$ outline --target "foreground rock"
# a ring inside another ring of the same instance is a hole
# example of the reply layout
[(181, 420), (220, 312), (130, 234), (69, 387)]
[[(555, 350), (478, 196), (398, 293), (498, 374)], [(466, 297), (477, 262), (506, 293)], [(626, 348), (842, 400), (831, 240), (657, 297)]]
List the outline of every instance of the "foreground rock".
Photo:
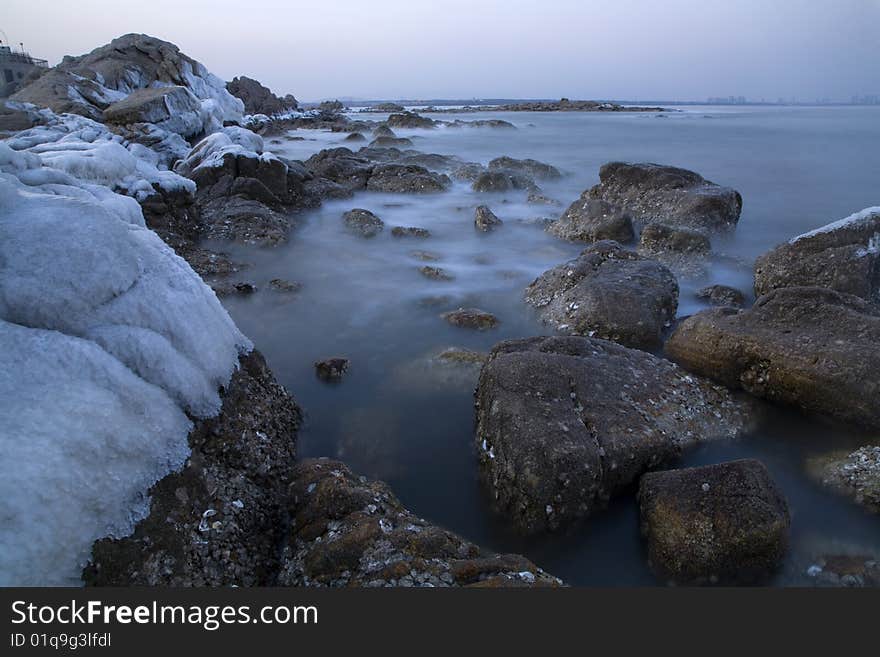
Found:
[(846, 450), (811, 459), (807, 465), (808, 473), (819, 483), (841, 494), (849, 497), (873, 513), (880, 513), (880, 446), (866, 446), (852, 452)]
[(861, 211), (841, 220), (795, 238), (758, 258), (755, 265), (755, 293), (760, 296), (780, 287), (805, 286), (820, 286), (855, 295), (870, 301), (880, 302), (880, 207), (872, 207)]
[(631, 216), (618, 207), (601, 200), (589, 198), (587, 190), (578, 200), (571, 204), (562, 216), (548, 226), (547, 231), (556, 236), (570, 241), (587, 242), (595, 242), (603, 240), (612, 240), (622, 243), (633, 242), (634, 233)]
[(787, 503), (762, 463), (749, 459), (694, 468), (648, 473), (641, 478), (639, 493), (642, 532), (647, 541), (650, 564), (658, 574), (678, 582), (691, 584), (714, 583), (754, 583), (763, 581), (778, 568), (788, 548), (790, 521)]
[(495, 505), (524, 534), (562, 528), (604, 507), (608, 499), (626, 489), (644, 472), (677, 457), (685, 447), (704, 441), (737, 436), (748, 428), (750, 408), (721, 387), (686, 373), (674, 364), (643, 352), (602, 340), (578, 337), (544, 337), (502, 342), (494, 347), (480, 375), (476, 404), (477, 420), (476, 440), (481, 470)]
[(241, 358), (240, 366), (224, 392), (222, 408), (219, 416), (198, 422), (188, 437), (192, 452), (183, 469), (162, 479), (151, 490), (150, 514), (136, 525), (133, 535), (120, 539), (107, 538), (95, 542), (91, 564), (82, 572), (86, 585), (135, 586), (190, 586), (269, 585), (279, 569), (279, 546), (283, 540), (288, 493), (287, 488), (292, 473), (296, 432), (302, 417), (297, 404), (275, 380), (259, 352)]
[(762, 297), (748, 311), (726, 307), (705, 310), (684, 320), (666, 342), (666, 354), (689, 370), (712, 378), (732, 388), (741, 388), (758, 397), (799, 407), (805, 411), (824, 413), (843, 420), (874, 428), (880, 426), (880, 310), (860, 298), (817, 287), (780, 288)]
[(432, 525), (405, 509), (385, 484), (356, 476), (341, 462), (323, 459), (308, 459), (294, 467), (292, 487), (292, 530), (283, 554), (284, 565), (277, 584), (295, 586), (375, 587), (454, 586), (497, 587), (520, 586), (559, 586), (561, 581), (546, 573), (522, 556), (489, 553), (453, 533)]
[(381, 233), (384, 227), (384, 223), (381, 219), (371, 212), (364, 209), (357, 208), (343, 213), (343, 220), (347, 229), (351, 232), (366, 238), (371, 238)]
[(631, 347), (651, 349), (660, 345), (663, 332), (673, 321), (677, 309), (678, 286), (674, 276), (665, 266), (624, 249), (616, 242), (604, 241), (596, 244), (583, 251), (579, 257), (544, 273), (525, 289), (525, 301), (538, 308), (540, 318), (561, 332), (609, 339)]
[(736, 190), (707, 181), (695, 172), (679, 168), (654, 164), (635, 164), (612, 162), (602, 166), (599, 173), (600, 183), (588, 191), (591, 198), (603, 200), (631, 214), (634, 220), (641, 225), (659, 222), (671, 226), (688, 228), (705, 233), (721, 232), (733, 229), (739, 219), (742, 206), (742, 198)]
[(282, 98), (278, 97), (268, 88), (264, 86), (258, 81), (241, 75), (226, 83), (226, 87), (229, 92), (243, 102), (245, 113), (253, 115), (259, 114), (270, 116), (288, 111), (297, 109), (298, 103), (294, 97), (289, 94)]
[(484, 331), (495, 327), (500, 323), (496, 316), (492, 314), (477, 308), (459, 308), (459, 309), (447, 312), (441, 316), (451, 325), (461, 328), (467, 328)]
[(492, 211), (487, 205), (480, 205), (476, 207), (475, 212), (474, 224), (476, 229), (482, 232), (489, 232), (502, 225), (503, 223)]

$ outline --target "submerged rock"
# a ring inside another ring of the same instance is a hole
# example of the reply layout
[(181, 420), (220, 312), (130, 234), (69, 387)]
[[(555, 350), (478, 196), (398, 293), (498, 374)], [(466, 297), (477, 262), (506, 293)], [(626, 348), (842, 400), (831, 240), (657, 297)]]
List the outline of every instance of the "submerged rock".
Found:
[(211, 284), (212, 288), (218, 297), (222, 297), (236, 295), (249, 295), (256, 292), (257, 288), (253, 283), (244, 281), (218, 281)]
[(367, 189), (374, 191), (396, 193), (430, 193), (441, 192), (448, 188), (450, 181), (447, 176), (429, 171), (423, 167), (414, 165), (386, 164), (376, 166), (367, 183)]
[(570, 241), (591, 242), (606, 240), (612, 240), (622, 243), (628, 243), (634, 240), (634, 231), (630, 215), (619, 208), (601, 200), (592, 199), (587, 196), (589, 190), (571, 205), (562, 216), (547, 227), (547, 231), (556, 236)]
[(348, 142), (362, 142), (367, 141), (366, 137), (362, 134), (358, 132), (353, 132), (348, 135), (343, 141)]
[(279, 546), (283, 540), (288, 496), (287, 488), (293, 468), (296, 432), (301, 422), (301, 411), (293, 399), (275, 380), (259, 352), (240, 358), (240, 366), (224, 391), (222, 409), (218, 416), (198, 422), (188, 436), (192, 452), (183, 469), (160, 480), (150, 491), (150, 514), (138, 523), (132, 535), (121, 539), (107, 538), (95, 542), (91, 561), (82, 574), (86, 585), (123, 586), (264, 586), (272, 584), (279, 567)]
[(587, 248), (579, 257), (544, 273), (526, 288), (525, 301), (536, 307), (542, 320), (554, 326), (560, 332), (609, 339), (631, 347), (650, 349), (659, 347), (664, 330), (674, 320), (678, 299), (678, 286), (674, 276), (665, 266), (624, 249), (616, 242), (604, 241)]
[[(399, 238), (427, 238), (431, 236), (430, 230), (419, 227), (407, 227), (395, 226), (391, 232), (392, 236)], [(419, 258), (424, 259), (431, 260), (431, 258)]]
[(705, 233), (733, 230), (739, 218), (742, 206), (742, 198), (736, 190), (707, 181), (695, 172), (679, 168), (654, 164), (635, 164), (612, 162), (602, 166), (599, 173), (600, 183), (588, 191), (591, 198), (604, 200), (629, 212), (638, 223), (643, 225), (658, 222), (671, 226), (690, 228)]
[(687, 373), (674, 364), (647, 353), (602, 340), (568, 336), (506, 341), (495, 346), (481, 372), (476, 401), (477, 426), (476, 439), (481, 470), (495, 505), (520, 532), (531, 533), (562, 528), (604, 507), (609, 498), (627, 489), (641, 474), (678, 456), (683, 449), (699, 442), (737, 436), (749, 427), (751, 408), (723, 388)]
[(787, 503), (762, 463), (753, 458), (700, 467), (649, 473), (641, 478), (639, 493), (642, 532), (647, 541), (650, 562), (658, 574), (682, 583), (755, 583), (763, 581), (778, 568), (788, 548), (790, 521)]
[(386, 484), (356, 476), (341, 462), (324, 459), (307, 459), (295, 465), (291, 489), (293, 526), (282, 556), (283, 566), (277, 584), (292, 586), (378, 587), (453, 586), (559, 586), (562, 582), (519, 555), (499, 555), (486, 552), (475, 545), (414, 515), (400, 503)]
[(409, 252), (412, 257), (422, 261), (438, 261), (443, 258), (439, 255), (432, 252), (420, 250)]
[(274, 278), (269, 281), (269, 286), (276, 291), (286, 293), (294, 293), (298, 292), (303, 288), (302, 283), (287, 280), (279, 278)]
[(413, 146), (413, 142), (408, 138), (384, 136), (380, 136), (375, 138), (368, 146), (368, 148), (405, 148)]
[(371, 212), (364, 209), (356, 208), (343, 213), (343, 218), (346, 228), (350, 231), (366, 238), (371, 238), (381, 233), (384, 228), (384, 223), (381, 219)]
[[(480, 192), (501, 192), (513, 190), (527, 190), (534, 191), (538, 189), (533, 180), (525, 175), (503, 171), (485, 171), (477, 174), (473, 180), (472, 187), (473, 191)], [(459, 170), (460, 173), (469, 173), (464, 171)]]
[(349, 359), (338, 357), (315, 362), (314, 364), (316, 375), (321, 379), (325, 381), (339, 381), (348, 370), (350, 365)]
[(817, 287), (779, 288), (759, 298), (751, 308), (742, 311), (727, 307), (705, 310), (684, 320), (666, 342), (666, 354), (689, 370), (712, 378), (732, 388), (741, 388), (758, 397), (799, 407), (805, 411), (822, 413), (847, 421), (874, 428), (880, 426), (880, 310), (860, 298)]
[(855, 295), (870, 301), (880, 302), (880, 206), (863, 210), (848, 217), (797, 237), (758, 258), (755, 264), (755, 293), (760, 296), (780, 287), (805, 286), (820, 286)]
[(561, 174), (557, 168), (551, 165), (532, 159), (517, 159), (505, 156), (491, 160), (488, 165), (489, 170), (499, 170), (522, 174), (534, 179), (557, 179), (561, 177)]
[(474, 223), (477, 230), (484, 232), (489, 232), (502, 225), (503, 223), (491, 210), (487, 205), (478, 205), (475, 210), (475, 216)]
[(431, 266), (422, 266), (419, 270), (422, 275), (429, 279), (441, 281), (450, 281), (454, 279), (452, 275), (440, 268)]
[(496, 327), (500, 322), (495, 315), (476, 308), (459, 308), (459, 309), (447, 312), (441, 316), (451, 325), (461, 328), (468, 328), (482, 331)]
[(866, 446), (852, 452), (845, 450), (810, 459), (807, 465), (807, 471), (813, 479), (834, 491), (847, 496), (873, 513), (880, 513), (880, 446)]
[(722, 306), (731, 306), (735, 308), (742, 308), (745, 304), (745, 296), (739, 289), (724, 285), (717, 284), (702, 288), (696, 293), (696, 297), (707, 301), (713, 305)]

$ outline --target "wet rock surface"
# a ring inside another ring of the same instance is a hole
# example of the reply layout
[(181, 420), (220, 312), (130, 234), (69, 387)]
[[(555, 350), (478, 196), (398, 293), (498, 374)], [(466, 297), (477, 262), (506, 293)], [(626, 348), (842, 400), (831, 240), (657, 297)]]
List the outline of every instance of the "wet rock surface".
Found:
[[(411, 227), (395, 226), (391, 232), (392, 236), (398, 238), (417, 238), (424, 239), (431, 236), (430, 230), (419, 227)], [(430, 260), (433, 258), (427, 258), (421, 257), (419, 259)]]
[(455, 278), (445, 270), (441, 268), (432, 266), (424, 266), (418, 269), (420, 273), (427, 278), (438, 281), (450, 281)]
[(638, 252), (644, 255), (661, 255), (669, 253), (688, 255), (705, 255), (711, 251), (711, 244), (708, 238), (701, 233), (686, 229), (672, 227), (658, 223), (653, 223), (644, 227), (639, 237)]
[(697, 298), (705, 300), (714, 305), (721, 306), (731, 306), (736, 308), (740, 308), (744, 306), (746, 301), (744, 293), (737, 289), (729, 286), (717, 284), (702, 288), (696, 293)]
[(579, 199), (570, 205), (560, 218), (549, 225), (547, 231), (556, 236), (570, 241), (587, 242), (595, 242), (605, 240), (612, 240), (622, 243), (632, 242), (635, 236), (631, 217), (628, 213), (618, 207), (601, 200), (589, 198), (587, 190)]
[(459, 309), (447, 312), (442, 315), (442, 318), (452, 325), (461, 328), (467, 328), (481, 331), (493, 328), (499, 324), (497, 317), (492, 314), (477, 308), (459, 308)]
[(551, 165), (532, 159), (517, 159), (505, 156), (492, 159), (488, 165), (489, 170), (498, 170), (521, 174), (529, 177), (533, 179), (543, 179), (548, 180), (561, 178), (561, 174), (557, 168)]
[(347, 230), (360, 236), (366, 238), (371, 238), (381, 233), (384, 228), (384, 223), (381, 219), (371, 212), (364, 209), (356, 208), (343, 213), (343, 220)]
[(880, 446), (874, 445), (863, 447), (851, 452), (847, 450), (833, 452), (826, 455), (810, 459), (807, 464), (807, 471), (814, 480), (836, 492), (851, 498), (857, 503), (874, 513), (880, 513)]
[(537, 308), (542, 320), (564, 333), (609, 339), (631, 347), (651, 349), (660, 345), (663, 333), (675, 317), (678, 299), (678, 286), (674, 275), (664, 266), (625, 249), (615, 242), (605, 241), (590, 246), (577, 258), (545, 272), (525, 289), (525, 301)]
[(642, 351), (626, 348), (604, 340), (567, 336), (513, 340), (496, 344), (481, 372), (476, 399), (477, 427), (475, 436), (481, 472), (495, 507), (520, 531), (528, 534), (563, 528), (604, 507), (608, 499), (627, 489), (640, 475), (677, 457), (682, 450), (699, 442), (738, 436), (749, 428), (753, 408), (723, 388), (688, 373), (672, 363)]
[(504, 171), (485, 171), (478, 173), (472, 169), (458, 171), (460, 175), (470, 175), (476, 172), (476, 177), (473, 179), (472, 188), (474, 192), (503, 192), (513, 190), (538, 190), (533, 180), (527, 176), (521, 174)]
[(292, 506), (290, 510), (292, 526), (282, 557), (284, 563), (277, 583), (281, 585), (300, 586), (366, 587), (465, 586), (487, 587), (560, 586), (562, 581), (546, 573), (522, 556), (490, 553), (454, 534), (429, 523), (408, 511), (384, 483), (356, 476), (341, 462), (324, 459), (307, 459), (294, 467), (291, 489)]
[(761, 462), (751, 459), (692, 468), (649, 473), (641, 477), (639, 496), (642, 532), (647, 542), (650, 563), (659, 575), (668, 577), (677, 582), (691, 584), (720, 583), (753, 583), (765, 581), (779, 566), (788, 548), (790, 520), (787, 502)]
[(758, 258), (755, 264), (755, 293), (760, 296), (780, 287), (805, 286), (820, 286), (855, 295), (880, 304), (880, 206), (864, 210), (838, 222), (833, 223), (801, 236), (779, 246)]
[(659, 222), (672, 226), (688, 228), (705, 233), (733, 230), (738, 222), (742, 206), (742, 198), (736, 190), (707, 181), (695, 172), (679, 168), (647, 163), (633, 164), (613, 161), (602, 166), (599, 173), (600, 183), (592, 188), (588, 194), (592, 198), (604, 200), (630, 213), (635, 221), (641, 225)]
[(198, 422), (188, 437), (192, 453), (182, 471), (166, 476), (149, 491), (152, 499), (149, 516), (138, 523), (132, 536), (120, 539), (106, 538), (94, 543), (92, 561), (83, 572), (86, 585), (141, 586), (186, 586), (271, 585), (279, 568), (279, 547), (283, 540), (290, 478), (295, 454), (296, 433), (301, 421), (301, 412), (295, 401), (276, 381), (258, 351), (240, 358), (240, 367), (223, 393), (223, 406), (219, 416)]
[(341, 380), (350, 367), (350, 362), (348, 358), (336, 357), (314, 362), (316, 376), (320, 379), (325, 381), (332, 382)]
[(432, 128), (436, 127), (438, 122), (427, 117), (423, 117), (414, 112), (405, 111), (400, 113), (391, 114), (386, 121), (386, 125), (391, 128)]
[(434, 173), (423, 167), (415, 165), (385, 164), (377, 166), (373, 171), (366, 185), (367, 189), (374, 191), (396, 193), (432, 193), (441, 192), (448, 188), (450, 182), (448, 177), (442, 174)]
[(767, 400), (796, 406), (807, 412), (818, 412), (867, 427), (880, 428), (880, 336), (880, 310), (860, 298), (817, 287), (781, 288), (760, 297), (750, 309), (718, 308), (705, 310), (682, 321), (666, 343), (666, 354), (688, 370), (710, 377), (734, 389), (740, 388)]
[(482, 232), (490, 232), (504, 224), (492, 211), (487, 205), (480, 205), (476, 207), (474, 217), (474, 224), (476, 229)]

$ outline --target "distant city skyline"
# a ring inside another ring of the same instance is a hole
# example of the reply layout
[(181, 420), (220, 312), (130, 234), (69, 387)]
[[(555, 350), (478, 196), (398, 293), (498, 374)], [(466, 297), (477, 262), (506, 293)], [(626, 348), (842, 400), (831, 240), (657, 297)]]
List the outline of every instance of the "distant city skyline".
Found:
[(880, 92), (880, 0), (740, 0), (734, 3), (715, 0), (668, 0), (664, 3), (630, 0), (609, 3), (591, 0), (549, 0), (539, 4), (522, 0), (446, 0), (441, 3), (395, 0), (338, 0), (318, 6), (312, 2), (256, 1), (245, 6), (230, 0), (185, 3), (154, 0), (146, 12), (142, 4), (120, 0), (83, 0), (73, 3), (4, 0), (0, 39), (17, 49), (20, 41), (30, 53), (56, 64), (65, 55), (81, 55), (127, 32), (143, 32), (172, 42), (225, 80), (241, 74), (258, 79), (279, 94), (291, 93), (305, 101), (339, 97), (378, 98), (461, 98), (476, 97), (532, 98), (661, 99), (704, 102), (711, 98), (807, 102), (851, 102), (858, 97), (870, 105)]

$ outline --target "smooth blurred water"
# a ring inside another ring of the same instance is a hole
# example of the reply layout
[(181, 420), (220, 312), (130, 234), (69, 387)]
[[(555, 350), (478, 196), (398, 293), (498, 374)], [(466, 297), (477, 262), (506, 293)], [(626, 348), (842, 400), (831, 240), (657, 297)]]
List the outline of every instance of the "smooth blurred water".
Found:
[[(473, 446), (473, 390), (476, 372), (440, 366), (429, 357), (450, 345), (487, 351), (498, 340), (548, 333), (521, 299), (523, 288), (541, 272), (576, 255), (583, 247), (547, 236), (537, 219), (556, 216), (585, 189), (597, 183), (599, 165), (612, 160), (649, 161), (689, 168), (720, 184), (733, 186), (743, 194), (744, 208), (738, 228), (730, 238), (712, 240), (716, 258), (708, 272), (696, 278), (681, 278), (680, 317), (704, 307), (692, 294), (706, 283), (729, 283), (751, 293), (753, 257), (790, 237), (880, 202), (880, 108), (689, 107), (670, 114), (519, 113), (437, 116), (441, 118), (500, 118), (515, 123), (517, 130), (470, 128), (395, 131), (414, 140), (414, 148), (484, 163), (497, 156), (530, 157), (553, 164), (566, 174), (561, 180), (541, 184), (546, 195), (562, 202), (560, 207), (528, 205), (524, 193), (474, 194), (464, 182), (439, 195), (361, 194), (300, 216), (288, 245), (270, 249), (221, 246), (251, 267), (241, 275), (261, 289), (251, 297), (223, 299), (236, 322), (266, 355), (275, 373), (306, 409), (307, 421), (298, 446), (299, 456), (339, 456), (358, 473), (386, 480), (411, 510), (494, 550), (522, 552), (571, 584), (625, 585), (658, 583), (646, 567), (633, 496), (625, 495), (572, 534), (521, 540), (490, 512), (478, 480)], [(880, 552), (880, 523), (858, 507), (817, 487), (804, 476), (804, 459), (833, 449), (855, 447), (880, 438), (776, 409), (753, 437), (707, 446), (685, 456), (683, 466), (750, 456), (764, 461), (784, 491), (792, 508), (793, 549), (777, 583), (799, 583), (810, 560), (823, 551)], [(271, 150), (301, 160), (322, 148), (344, 145), (345, 134), (300, 130), (288, 135), (305, 138), (268, 144)], [(460, 306), (476, 306), (498, 315), (500, 327), (482, 333), (450, 327), (438, 315)], [(368, 241), (345, 232), (340, 214), (354, 207), (370, 209), (386, 222), (385, 232)], [(315, 379), (313, 361), (334, 356), (350, 357), (352, 368), (340, 385), (329, 385)], [(506, 224), (488, 236), (473, 230), (473, 208), (486, 202)], [(266, 285), (275, 276), (303, 283), (302, 292), (286, 298)], [(433, 235), (425, 240), (391, 237), (395, 225), (427, 227)], [(425, 264), (441, 267), (455, 277), (451, 282), (428, 280), (417, 271)], [(417, 249), (437, 254), (438, 262), (423, 262), (411, 254)]]

